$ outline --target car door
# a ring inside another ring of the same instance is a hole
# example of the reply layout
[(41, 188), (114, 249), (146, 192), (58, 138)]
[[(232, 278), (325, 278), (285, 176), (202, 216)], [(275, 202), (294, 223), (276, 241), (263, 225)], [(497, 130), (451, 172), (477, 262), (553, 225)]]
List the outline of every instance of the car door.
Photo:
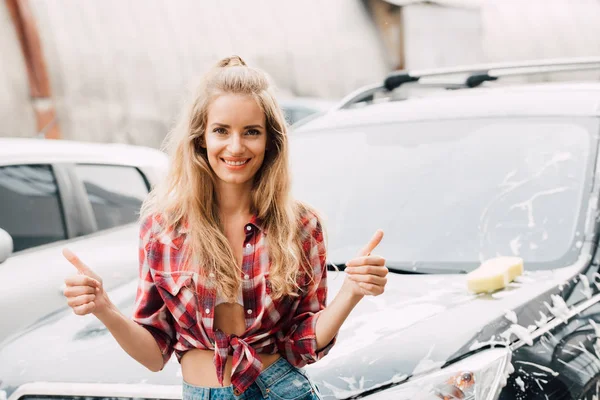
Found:
[(0, 267), (0, 318), (3, 322), (0, 331), (0, 340), (15, 331), (32, 323), (38, 318), (66, 305), (62, 292), (64, 278), (76, 272), (61, 255), (61, 249), (67, 247), (76, 253), (102, 277), (107, 291), (125, 281), (131, 280), (137, 275), (138, 237), (137, 218), (142, 199), (148, 193), (148, 184), (138, 172), (139, 181), (127, 177), (137, 177), (125, 169), (115, 167), (108, 176), (97, 169), (85, 169), (77, 176), (74, 164), (55, 164), (51, 165), (19, 165), (5, 166), (0, 169), (0, 226), (14, 236), (15, 251)]

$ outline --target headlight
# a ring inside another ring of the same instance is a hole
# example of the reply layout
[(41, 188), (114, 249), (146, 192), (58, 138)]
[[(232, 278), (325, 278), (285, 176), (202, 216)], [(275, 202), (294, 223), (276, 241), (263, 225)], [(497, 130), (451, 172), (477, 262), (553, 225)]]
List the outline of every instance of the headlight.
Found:
[(367, 397), (371, 400), (382, 399), (406, 400), (410, 399), (425, 400), (453, 399), (476, 400), (492, 400), (497, 398), (501, 390), (506, 384), (507, 376), (514, 371), (511, 362), (511, 351), (506, 348), (496, 348), (489, 350), (482, 351), (438, 371), (421, 376), (415, 376), (405, 383)]

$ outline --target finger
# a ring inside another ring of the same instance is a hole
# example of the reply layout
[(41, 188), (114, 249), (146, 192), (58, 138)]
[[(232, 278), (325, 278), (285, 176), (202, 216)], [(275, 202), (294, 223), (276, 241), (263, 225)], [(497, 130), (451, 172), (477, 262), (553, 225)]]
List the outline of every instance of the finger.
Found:
[(387, 278), (373, 275), (348, 275), (349, 279), (354, 280), (352, 281), (358, 282), (369, 283), (378, 286), (385, 286), (387, 283)]
[(370, 254), (377, 246), (381, 241), (382, 239), (384, 234), (382, 230), (378, 229), (373, 236), (366, 246), (361, 249), (361, 251), (357, 254), (360, 256), (366, 256)]
[(78, 306), (73, 307), (73, 312), (77, 315), (85, 315), (90, 313), (94, 310), (95, 306), (95, 302), (91, 302)]
[(95, 295), (91, 294), (88, 294), (84, 295), (73, 297), (68, 298), (67, 303), (70, 307), (74, 307), (81, 306), (94, 301), (95, 299)]
[(68, 286), (74, 287), (79, 286), (88, 286), (96, 288), (100, 288), (101, 285), (100, 282), (95, 279), (85, 275), (72, 275), (74, 276), (67, 277), (64, 282)]
[(367, 283), (359, 282), (358, 284), (366, 295), (371, 295), (376, 296), (381, 294), (385, 291), (383, 287)]
[(68, 286), (63, 290), (63, 294), (67, 297), (76, 297), (82, 295), (89, 294), (93, 294), (96, 292), (96, 288), (91, 286)]
[(374, 275), (383, 277), (387, 275), (389, 271), (387, 267), (383, 266), (379, 266), (363, 265), (364, 266), (352, 267), (348, 267), (344, 270), (347, 274), (356, 275)]
[(364, 256), (355, 258), (347, 262), (346, 265), (348, 267), (353, 267), (367, 265), (384, 266), (386, 261), (383, 257), (370, 255), (372, 256)]
[(73, 252), (66, 248), (65, 247), (62, 251), (63, 256), (82, 274), (88, 275), (91, 271), (90, 268), (81, 261), (78, 256), (73, 253)]

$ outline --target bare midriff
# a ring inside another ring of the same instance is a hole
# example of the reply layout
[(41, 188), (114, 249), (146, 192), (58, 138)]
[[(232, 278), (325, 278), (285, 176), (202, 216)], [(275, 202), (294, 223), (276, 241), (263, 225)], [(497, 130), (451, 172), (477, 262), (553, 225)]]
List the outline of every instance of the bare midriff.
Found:
[[(181, 360), (182, 373), (184, 381), (192, 385), (206, 387), (220, 387), (218, 380), (214, 363), (214, 350), (209, 350), (193, 349), (186, 352), (183, 356)], [(243, 307), (238, 304), (224, 303), (219, 305), (215, 308), (214, 329), (218, 329), (228, 335), (233, 334), (240, 336), (245, 332), (245, 320)], [(223, 386), (231, 386), (232, 356), (229, 356), (225, 368)], [(280, 358), (280, 354), (259, 354), (262, 361), (263, 369), (270, 365)]]

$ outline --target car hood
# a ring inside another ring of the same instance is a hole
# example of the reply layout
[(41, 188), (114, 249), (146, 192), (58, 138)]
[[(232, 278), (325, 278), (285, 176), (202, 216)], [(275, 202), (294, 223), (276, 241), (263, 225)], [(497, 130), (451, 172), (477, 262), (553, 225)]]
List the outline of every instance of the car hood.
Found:
[[(548, 313), (549, 308), (542, 309), (544, 301), (552, 303), (551, 295), (559, 293), (566, 281), (577, 273), (573, 268), (562, 268), (552, 271), (528, 272), (504, 290), (491, 294), (473, 295), (466, 290), (466, 275), (408, 275), (390, 274), (385, 294), (377, 297), (366, 297), (353, 311), (339, 332), (337, 342), (328, 355), (314, 364), (307, 366), (307, 371), (316, 381), (324, 395), (343, 398), (390, 383), (401, 382), (414, 374), (436, 369), (457, 357), (486, 346), (491, 341), (497, 340), (510, 328), (517, 316), (522, 326), (534, 325), (541, 312)], [(182, 377), (179, 365), (173, 357), (163, 370), (157, 373), (150, 372), (133, 360), (122, 350), (104, 327), (93, 316), (77, 317), (67, 309), (48, 316), (26, 330), (6, 340), (0, 350), (0, 372), (1, 388), (8, 392), (27, 382), (40, 382), (130, 383), (180, 385)], [(132, 282), (111, 292), (111, 298), (126, 315), (131, 315), (136, 282)], [(344, 279), (343, 273), (331, 272), (329, 279), (329, 301), (337, 293)], [(537, 296), (539, 301), (529, 301)]]
[[(65, 298), (63, 294), (64, 279), (76, 272), (75, 268), (67, 262), (61, 253), (62, 247), (67, 247), (78, 255), (83, 261), (92, 265), (94, 270), (102, 277), (105, 287), (109, 289), (118, 287), (138, 276), (138, 255), (130, 249), (138, 247), (139, 237), (139, 227), (137, 222), (82, 237), (53, 243), (16, 253), (0, 265), (0, 342), (8, 335), (26, 327), (47, 314), (65, 306)], [(24, 308), (28, 312), (21, 312)]]

